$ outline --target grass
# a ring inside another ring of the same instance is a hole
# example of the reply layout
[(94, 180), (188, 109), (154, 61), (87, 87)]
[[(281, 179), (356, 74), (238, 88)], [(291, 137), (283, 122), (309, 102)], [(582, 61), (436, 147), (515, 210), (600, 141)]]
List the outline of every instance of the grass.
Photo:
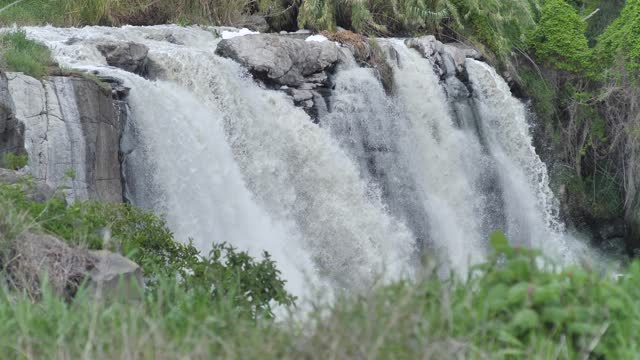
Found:
[[(50, 24), (58, 26), (111, 25), (131, 24), (136, 25), (150, 25), (171, 22), (209, 24), (240, 24), (254, 1), (244, 0), (180, 0), (176, 1), (168, 0), (24, 0), (0, 13), (0, 25), (39, 25)], [(11, 4), (15, 0), (0, 0), (0, 8)]]
[(42, 78), (48, 74), (51, 67), (54, 66), (49, 49), (43, 45), (28, 39), (24, 31), (14, 31), (0, 35), (0, 54), (2, 59), (3, 67), (10, 71), (21, 72), (36, 78)]

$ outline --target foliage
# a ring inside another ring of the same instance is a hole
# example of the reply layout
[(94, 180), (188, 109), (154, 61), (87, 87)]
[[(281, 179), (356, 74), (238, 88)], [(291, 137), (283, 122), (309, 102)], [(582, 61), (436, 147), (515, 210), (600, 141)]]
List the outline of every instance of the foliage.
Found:
[(540, 21), (530, 40), (530, 46), (535, 52), (537, 58), (550, 64), (558, 69), (573, 72), (583, 72), (588, 70), (592, 60), (590, 51), (585, 33), (587, 26), (572, 7), (563, 0), (546, 0), (542, 8)]
[(606, 30), (598, 39), (598, 44), (596, 49), (598, 60), (611, 67), (617, 56), (623, 56), (627, 70), (636, 73), (640, 70), (640, 39), (637, 34), (640, 34), (640, 0), (628, 0), (620, 15)]
[(277, 322), (267, 319), (250, 320), (238, 312), (233, 298), (219, 298), (214, 303), (197, 291), (186, 291), (176, 279), (162, 279), (156, 292), (146, 294), (141, 304), (94, 303), (81, 292), (73, 303), (68, 304), (46, 292), (41, 303), (34, 303), (24, 296), (0, 290), (0, 351), (9, 358), (125, 358), (134, 359), (211, 358), (232, 359), (249, 358), (282, 359), (364, 358), (368, 359), (463, 358), (511, 359), (516, 358), (604, 358), (619, 359), (634, 358), (640, 349), (640, 336), (636, 330), (640, 320), (640, 305), (636, 300), (640, 294), (640, 263), (631, 264), (626, 275), (619, 278), (583, 266), (557, 267), (534, 250), (511, 247), (503, 234), (495, 233), (490, 241), (495, 250), (486, 262), (475, 267), (467, 280), (442, 280), (429, 267), (418, 279), (400, 281), (377, 287), (362, 295), (343, 294), (330, 304), (316, 302), (304, 319), (283, 317)]
[(0, 35), (0, 53), (2, 61), (9, 71), (23, 72), (28, 75), (38, 78), (42, 78), (48, 74), (49, 69), (53, 64), (50, 52), (47, 47), (38, 43), (28, 39), (25, 32), (18, 30)]
[(1, 164), (4, 168), (12, 170), (18, 170), (27, 166), (28, 162), (28, 155), (24, 154), (17, 154), (8, 152), (3, 155)]
[(105, 204), (94, 202), (76, 202), (67, 205), (62, 196), (55, 197), (45, 203), (37, 203), (25, 195), (25, 188), (33, 185), (29, 180), (17, 185), (0, 185), (0, 199), (17, 213), (22, 213), (43, 229), (74, 245), (86, 245), (93, 249), (107, 248), (121, 252), (143, 267), (148, 291), (156, 289), (161, 279), (177, 278), (186, 291), (206, 292), (211, 299), (232, 298), (236, 304), (254, 317), (271, 314), (272, 303), (288, 305), (293, 304), (294, 298), (284, 290), (285, 281), (280, 278), (280, 273), (266, 252), (260, 262), (224, 243), (214, 244), (211, 253), (203, 257), (191, 243), (185, 244), (175, 241), (164, 220), (154, 214), (127, 204)]

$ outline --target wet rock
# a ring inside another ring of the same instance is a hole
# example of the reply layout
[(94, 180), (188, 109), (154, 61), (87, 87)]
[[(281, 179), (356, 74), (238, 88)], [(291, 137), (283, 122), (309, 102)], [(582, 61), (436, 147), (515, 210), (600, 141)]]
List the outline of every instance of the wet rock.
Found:
[(458, 43), (452, 43), (444, 44), (431, 35), (422, 37), (409, 39), (405, 42), (408, 47), (413, 48), (420, 52), (424, 57), (432, 62), (438, 75), (442, 77), (449, 76), (454, 76), (464, 71), (465, 62), (467, 58), (471, 58), (479, 60), (483, 58), (480, 52), (469, 46)]
[(126, 71), (138, 74), (144, 76), (146, 72), (147, 63), (148, 47), (144, 45), (131, 42), (115, 42), (111, 43), (103, 43), (96, 46), (99, 51), (105, 56), (107, 63), (112, 66), (120, 68)]
[(230, 58), (242, 64), (258, 77), (277, 84), (297, 87), (306, 82), (305, 78), (322, 72), (333, 66), (338, 61), (338, 48), (333, 42), (309, 42), (299, 39), (271, 34), (260, 34), (258, 35), (251, 35), (222, 40), (219, 44), (216, 53), (224, 57)]

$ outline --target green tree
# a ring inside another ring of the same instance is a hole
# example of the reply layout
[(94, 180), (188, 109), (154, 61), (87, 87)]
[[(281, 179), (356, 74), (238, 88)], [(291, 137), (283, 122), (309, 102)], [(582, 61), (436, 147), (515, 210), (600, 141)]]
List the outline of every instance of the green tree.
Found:
[(580, 17), (574, 8), (564, 0), (546, 0), (541, 11), (541, 16), (538, 27), (533, 33), (530, 39), (530, 46), (535, 52), (537, 58), (561, 70), (578, 73), (588, 71), (592, 60), (592, 56), (585, 33), (587, 25)]

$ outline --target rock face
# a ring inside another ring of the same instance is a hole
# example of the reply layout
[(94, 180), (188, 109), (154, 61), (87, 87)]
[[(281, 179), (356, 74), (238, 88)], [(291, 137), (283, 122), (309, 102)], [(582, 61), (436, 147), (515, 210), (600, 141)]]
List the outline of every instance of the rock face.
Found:
[(257, 79), (261, 80), (267, 85), (285, 92), (292, 97), (295, 104), (301, 106), (313, 117), (317, 115), (318, 107), (322, 108), (326, 107), (322, 94), (327, 92), (329, 84), (329, 74), (338, 60), (338, 47), (332, 42), (308, 42), (300, 38), (292, 36), (269, 34), (257, 34), (222, 40), (217, 47), (216, 53), (224, 57), (230, 58), (246, 67)]
[(7, 85), (9, 95), (14, 107), (14, 114), (10, 118), (15, 119), (13, 127), (24, 131), (15, 131), (0, 142), (0, 149), (14, 147), (23, 149), (28, 153), (30, 169), (36, 180), (42, 180), (53, 188), (67, 186), (66, 195), (70, 201), (93, 199), (108, 202), (122, 202), (122, 190), (119, 157), (119, 143), (122, 125), (125, 120), (122, 102), (112, 99), (112, 94), (93, 81), (78, 77), (55, 76), (41, 81), (19, 73), (9, 73)]
[(15, 108), (13, 100), (9, 90), (9, 81), (6, 74), (0, 71), (0, 154), (7, 153), (15, 153), (20, 154), (24, 153), (24, 128), (23, 124), (19, 123), (15, 117)]
[(131, 42), (115, 42), (111, 43), (106, 43), (98, 44), (97, 48), (105, 57), (108, 64), (112, 66), (120, 68), (126, 71), (138, 74), (144, 76), (147, 70), (147, 57), (149, 50), (147, 46)]

